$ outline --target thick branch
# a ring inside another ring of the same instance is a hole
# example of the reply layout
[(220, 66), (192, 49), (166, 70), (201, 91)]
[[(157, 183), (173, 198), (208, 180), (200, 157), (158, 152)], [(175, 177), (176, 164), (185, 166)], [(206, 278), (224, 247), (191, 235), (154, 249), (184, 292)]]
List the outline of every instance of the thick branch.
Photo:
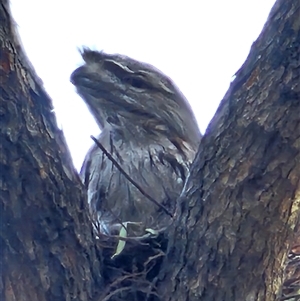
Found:
[(161, 288), (161, 294), (167, 291), (166, 300), (269, 300), (275, 300), (277, 294), (280, 294), (287, 254), (293, 239), (293, 233), (299, 217), (300, 191), (299, 175), (300, 167), (300, 97), (299, 76), (300, 72), (299, 47), (300, 35), (299, 28), (300, 2), (292, 0), (278, 0), (260, 37), (254, 44), (247, 60), (237, 74), (216, 115), (212, 121), (202, 142), (179, 206), (177, 224), (170, 235), (171, 241), (168, 254), (167, 275), (161, 276), (169, 280), (170, 286), (166, 288), (165, 281)]

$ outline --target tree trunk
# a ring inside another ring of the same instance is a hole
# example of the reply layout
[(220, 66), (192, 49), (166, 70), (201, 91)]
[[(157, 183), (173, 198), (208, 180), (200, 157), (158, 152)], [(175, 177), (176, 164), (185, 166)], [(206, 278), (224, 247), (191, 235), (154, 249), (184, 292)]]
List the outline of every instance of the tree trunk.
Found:
[(164, 282), (162, 291), (167, 291), (171, 300), (270, 300), (275, 300), (280, 294), (288, 252), (294, 237), (293, 233), (298, 222), (300, 195), (299, 177), (300, 173), (300, 43), (300, 1), (278, 1), (272, 10), (267, 23), (258, 39), (253, 45), (247, 60), (237, 74), (222, 102), (203, 139), (189, 179), (181, 198), (177, 222), (170, 236), (173, 240), (170, 247), (165, 277), (171, 279), (168, 288)]
[(24, 54), (16, 33), (6, 1), (2, 1), (0, 9), (0, 38), (1, 42), (0, 91), (1, 107), (0, 111), (1, 143), (0, 169), (1, 177), (0, 187), (1, 221), (1, 300), (9, 301), (78, 300), (93, 300), (96, 288), (101, 285), (99, 259), (97, 258), (91, 224), (88, 219), (84, 195), (80, 181), (72, 162), (63, 134), (57, 127), (51, 100), (45, 92), (39, 79), (35, 74)]
[[(300, 38), (300, 0), (277, 0), (261, 35), (253, 45), (249, 56), (232, 83), (208, 129), (202, 141), (189, 178), (180, 199), (174, 222), (164, 233), (169, 243), (155, 283), (160, 300), (218, 300), (256, 300), (267, 301), (280, 299), (288, 252), (294, 242), (300, 207)], [(0, 106), (1, 148), (0, 159), (1, 251), (0, 282), (1, 300), (10, 301), (100, 300), (120, 300), (107, 287), (102, 277), (104, 264), (101, 245), (96, 242), (88, 215), (85, 193), (73, 165), (62, 133), (57, 127), (51, 101), (23, 52), (6, 0), (2, 0), (0, 8), (0, 38), (1, 42), (0, 87)], [(108, 294), (105, 299), (103, 293), (107, 290)]]

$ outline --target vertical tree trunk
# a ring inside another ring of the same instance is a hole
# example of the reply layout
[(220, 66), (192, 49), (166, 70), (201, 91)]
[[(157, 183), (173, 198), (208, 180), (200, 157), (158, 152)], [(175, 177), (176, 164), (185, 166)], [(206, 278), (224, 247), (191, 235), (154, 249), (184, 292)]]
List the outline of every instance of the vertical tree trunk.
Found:
[(1, 179), (0, 183), (1, 239), (1, 300), (9, 301), (78, 300), (93, 300), (96, 288), (101, 282), (99, 261), (96, 255), (95, 246), (85, 204), (85, 195), (82, 191), (82, 186), (72, 164), (71, 158), (62, 133), (57, 127), (51, 101), (45, 92), (40, 81), (27, 61), (17, 36), (6, 1), (2, 1), (0, 7), (0, 39), (1, 43), (0, 86), (1, 107), (0, 112), (1, 143), (0, 168)]

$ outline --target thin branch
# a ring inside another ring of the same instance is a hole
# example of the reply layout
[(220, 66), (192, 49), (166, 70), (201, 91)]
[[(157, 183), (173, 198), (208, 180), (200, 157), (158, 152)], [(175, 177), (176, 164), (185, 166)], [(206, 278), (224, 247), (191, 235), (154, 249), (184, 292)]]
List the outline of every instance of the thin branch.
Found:
[(171, 217), (173, 217), (173, 216), (164, 206), (159, 203), (142, 189), (139, 185), (138, 183), (137, 183), (133, 180), (131, 178), (123, 169), (120, 165), (104, 147), (94, 136), (91, 136), (91, 138), (102, 151), (108, 158), (113, 164), (124, 176), (129, 182), (133, 185), (147, 198), (152, 202), (162, 209), (163, 209), (163, 211)]

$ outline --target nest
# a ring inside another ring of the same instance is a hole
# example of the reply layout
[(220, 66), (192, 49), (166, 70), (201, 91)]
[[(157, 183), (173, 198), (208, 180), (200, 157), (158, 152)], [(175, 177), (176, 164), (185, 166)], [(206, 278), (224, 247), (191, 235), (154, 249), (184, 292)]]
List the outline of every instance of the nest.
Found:
[(141, 238), (127, 238), (125, 247), (120, 254), (114, 257), (119, 238), (114, 236), (107, 236), (100, 233), (97, 238), (98, 248), (101, 252), (102, 274), (105, 290), (100, 293), (99, 301), (117, 301), (122, 300), (141, 301), (145, 300), (150, 301), (160, 301), (156, 288), (158, 280), (158, 276), (165, 254), (167, 247), (167, 239), (163, 233), (154, 238), (149, 237)]

